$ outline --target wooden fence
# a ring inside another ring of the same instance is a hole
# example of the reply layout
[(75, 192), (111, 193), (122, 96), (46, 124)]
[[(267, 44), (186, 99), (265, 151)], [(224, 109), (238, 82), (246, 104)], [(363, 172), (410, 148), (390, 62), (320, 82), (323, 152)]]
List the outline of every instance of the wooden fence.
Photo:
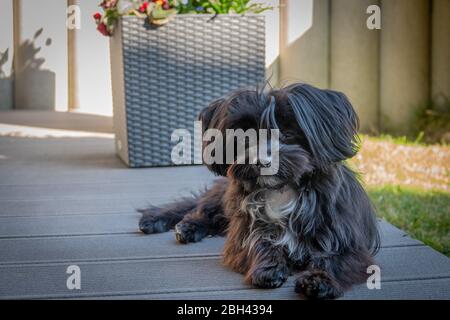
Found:
[[(298, 81), (305, 81), (324, 88), (332, 88), (346, 92), (359, 114), (363, 131), (405, 133), (413, 129), (416, 111), (436, 97), (450, 97), (450, 0), (280, 0), (270, 0), (276, 9), (267, 13), (266, 50), (268, 74), (275, 85)], [(108, 39), (99, 35), (92, 20), (92, 13), (97, 11), (98, 1), (84, 0), (0, 0), (0, 109), (50, 109), (60, 111), (76, 110), (100, 114), (112, 114), (108, 45)], [(81, 29), (73, 31), (66, 29), (67, 7), (72, 4), (80, 5)], [(366, 22), (371, 15), (366, 9), (374, 4), (381, 9), (381, 29), (368, 29)]]

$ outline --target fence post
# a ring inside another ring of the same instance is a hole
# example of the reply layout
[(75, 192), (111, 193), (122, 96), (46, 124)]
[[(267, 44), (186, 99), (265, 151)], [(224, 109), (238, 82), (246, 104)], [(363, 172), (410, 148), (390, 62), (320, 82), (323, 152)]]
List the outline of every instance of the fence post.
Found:
[(280, 79), (282, 84), (301, 81), (309, 83), (326, 89), (329, 85), (329, 0), (282, 0), (281, 5), (280, 68)]
[(379, 30), (370, 30), (367, 26), (367, 19), (370, 15), (365, 12), (370, 5), (378, 5), (379, 1), (369, 0), (342, 0), (331, 2), (331, 41), (330, 84), (331, 88), (344, 92), (348, 97), (359, 115), (361, 126), (361, 131), (374, 133), (378, 132), (379, 84)]
[(44, 0), (37, 1), (33, 0), (14, 0), (15, 58), (15, 107), (19, 109), (29, 109), (67, 111), (68, 107), (68, 74), (66, 16), (66, 1)]
[(381, 0), (382, 19), (380, 61), (381, 68), (380, 73), (380, 96), (381, 116), (380, 121), (382, 130), (398, 134), (407, 134), (412, 132), (416, 111), (429, 100), (429, 88), (430, 84), (429, 77), (430, 52), (429, 47), (429, 0)]
[(2, 26), (0, 29), (0, 110), (5, 110), (12, 109), (14, 104), (14, 96), (13, 85), (14, 81), (13, 68), (14, 43), (13, 28), (13, 0), (7, 1), (0, 1), (0, 19)]
[(433, 99), (439, 99), (440, 97), (444, 97), (450, 100), (450, 1), (446, 0), (433, 0), (432, 7), (432, 36), (431, 79), (431, 93)]

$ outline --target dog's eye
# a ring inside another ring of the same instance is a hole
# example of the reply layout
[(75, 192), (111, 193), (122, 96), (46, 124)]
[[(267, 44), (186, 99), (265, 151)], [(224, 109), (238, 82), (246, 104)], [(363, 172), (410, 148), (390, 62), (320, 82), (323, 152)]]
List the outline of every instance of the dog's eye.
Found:
[(293, 134), (289, 132), (284, 132), (286, 133), (282, 133), (281, 138), (284, 140), (291, 140), (295, 138), (294, 134)]

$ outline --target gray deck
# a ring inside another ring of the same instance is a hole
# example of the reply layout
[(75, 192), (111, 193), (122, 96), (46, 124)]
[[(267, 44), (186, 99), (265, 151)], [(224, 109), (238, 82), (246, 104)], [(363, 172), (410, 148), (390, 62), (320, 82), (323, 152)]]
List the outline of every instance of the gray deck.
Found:
[[(173, 234), (143, 235), (137, 231), (138, 216), (134, 209), (150, 203), (159, 204), (196, 190), (212, 181), (213, 177), (204, 167), (155, 168), (149, 169), (127, 169), (114, 155), (113, 139), (106, 137), (62, 138), (0, 137), (0, 298), (92, 298), (115, 299), (119, 298), (180, 299), (298, 299), (293, 290), (293, 277), (281, 288), (273, 290), (254, 289), (242, 283), (242, 276), (226, 269), (220, 264), (220, 254), (224, 239), (218, 237), (208, 238), (197, 244), (181, 245), (175, 242)], [(385, 222), (381, 222), (382, 236), (382, 249), (376, 259), (382, 270), (381, 290), (370, 290), (364, 285), (357, 286), (343, 297), (349, 299), (385, 299), (450, 298), (450, 260)], [(71, 115), (19, 112), (4, 113), (0, 114), (0, 129), (2, 123), (110, 133), (110, 119)], [(81, 268), (81, 290), (70, 291), (66, 287), (66, 268), (74, 263)]]

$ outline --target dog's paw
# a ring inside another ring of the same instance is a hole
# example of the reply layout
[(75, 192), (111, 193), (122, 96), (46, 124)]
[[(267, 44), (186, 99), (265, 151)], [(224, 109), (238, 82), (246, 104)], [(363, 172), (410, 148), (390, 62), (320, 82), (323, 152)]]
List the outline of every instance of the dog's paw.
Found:
[(175, 235), (177, 242), (185, 244), (191, 242), (197, 242), (207, 236), (207, 234), (205, 230), (195, 224), (181, 221), (175, 227)]
[(148, 210), (142, 210), (142, 216), (139, 222), (139, 229), (144, 233), (148, 234), (165, 232), (168, 231), (168, 220), (158, 214), (158, 210), (146, 209)]
[(295, 292), (300, 294), (309, 299), (334, 299), (339, 297), (342, 295), (342, 291), (337, 288), (337, 286), (327, 273), (323, 271), (319, 270), (314, 270), (312, 271), (306, 271), (302, 272), (296, 280), (295, 288)]
[(287, 279), (289, 275), (289, 270), (286, 265), (282, 264), (278, 264), (270, 267), (263, 267), (259, 268), (252, 272), (250, 278), (250, 282), (255, 286), (262, 288), (276, 288), (281, 286)]

